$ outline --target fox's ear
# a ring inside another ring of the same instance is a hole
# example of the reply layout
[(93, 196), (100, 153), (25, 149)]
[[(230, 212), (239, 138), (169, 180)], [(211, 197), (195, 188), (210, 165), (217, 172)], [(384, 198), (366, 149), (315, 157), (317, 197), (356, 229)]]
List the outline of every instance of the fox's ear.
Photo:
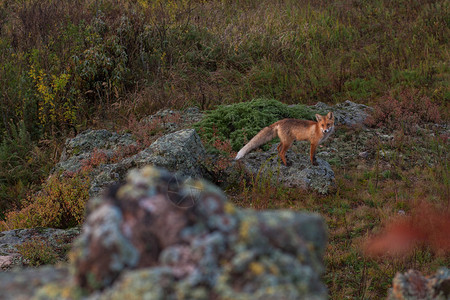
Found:
[(317, 114), (315, 116), (317, 121), (320, 122), (321, 121), (323, 117), (321, 115)]
[(329, 119), (333, 119), (334, 117), (333, 111), (332, 113), (331, 111), (327, 114), (327, 118)]

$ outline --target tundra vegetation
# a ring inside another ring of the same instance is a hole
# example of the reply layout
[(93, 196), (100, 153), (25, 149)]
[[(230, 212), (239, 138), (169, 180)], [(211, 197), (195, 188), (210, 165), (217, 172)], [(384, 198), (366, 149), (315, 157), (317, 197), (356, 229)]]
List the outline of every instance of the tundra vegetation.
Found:
[[(38, 226), (70, 227), (81, 222), (88, 186), (85, 179), (90, 165), (102, 164), (102, 157), (97, 157), (78, 173), (45, 180), (60, 156), (64, 140), (87, 128), (103, 128), (132, 131), (145, 145), (157, 132), (158, 126), (150, 123), (151, 135), (138, 120), (163, 108), (183, 108), (194, 106), (205, 109), (219, 108), (208, 115), (215, 124), (231, 123), (230, 112), (235, 111), (242, 120), (232, 120), (237, 127), (246, 124), (247, 138), (263, 124), (286, 116), (310, 118), (314, 112), (299, 108), (293, 109), (279, 104), (275, 114), (270, 114), (261, 107), (257, 111), (248, 102), (253, 99), (275, 99), (285, 104), (314, 104), (318, 101), (332, 104), (350, 100), (372, 106), (375, 111), (368, 125), (390, 137), (364, 141), (369, 156), (366, 161), (345, 159), (344, 155), (331, 161), (337, 179), (337, 193), (325, 197), (272, 184), (269, 177), (229, 186), (228, 194), (237, 205), (259, 209), (280, 208), (315, 211), (323, 215), (329, 227), (329, 244), (325, 257), (327, 270), (324, 279), (332, 299), (384, 297), (395, 273), (413, 268), (429, 274), (442, 265), (450, 265), (449, 254), (422, 245), (403, 257), (377, 259), (363, 256), (361, 246), (369, 234), (380, 231), (385, 223), (401, 211), (408, 215), (419, 202), (426, 202), (442, 210), (448, 210), (450, 202), (448, 126), (449, 116), (449, 1), (325, 0), (296, 1), (292, 0), (175, 1), (81, 0), (38, 1), (0, 0), (0, 220), (0, 230)], [(242, 135), (230, 136), (223, 127), (198, 126), (204, 141), (222, 157), (220, 166), (226, 169), (229, 159), (244, 141)], [(334, 133), (341, 150), (365, 130), (359, 127), (341, 128)], [(36, 264), (54, 261), (57, 256), (36, 258), (32, 252), (41, 241), (33, 241), (21, 248)], [(259, 112), (253, 121), (241, 116), (248, 110)]]

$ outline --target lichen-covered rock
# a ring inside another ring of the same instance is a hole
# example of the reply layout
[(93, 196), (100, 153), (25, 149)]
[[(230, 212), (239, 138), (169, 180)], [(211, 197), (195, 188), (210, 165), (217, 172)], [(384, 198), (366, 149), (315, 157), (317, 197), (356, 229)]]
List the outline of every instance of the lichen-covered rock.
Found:
[[(121, 134), (103, 129), (97, 130), (88, 129), (82, 132), (75, 137), (66, 140), (65, 146), (59, 162), (56, 166), (55, 170), (62, 170), (71, 172), (75, 172), (80, 169), (82, 161), (89, 158), (94, 150), (100, 150), (110, 157), (120, 150), (121, 147), (137, 146), (136, 142), (130, 133)], [(148, 122), (157, 121), (165, 132), (174, 132), (202, 119), (203, 115), (198, 108), (192, 107), (182, 111), (172, 110), (168, 109), (162, 110), (144, 119), (143, 122)]]
[(183, 176), (198, 177), (202, 177), (202, 171), (200, 165), (204, 160), (206, 153), (200, 138), (194, 129), (186, 129), (168, 134), (160, 138), (153, 143), (146, 149), (129, 159), (135, 162), (137, 167), (141, 167), (145, 165), (150, 164), (168, 169), (169, 170)]
[(174, 175), (162, 169), (146, 167), (130, 172), (125, 182), (110, 189), (108, 194), (90, 201), (87, 220), (71, 255), (74, 278), (63, 282), (46, 284), (34, 293), (36, 299), (66, 299), (79, 297), (80, 287), (84, 289), (86, 299), (327, 299), (326, 288), (319, 278), (323, 270), (322, 257), (326, 244), (326, 233), (324, 221), (319, 215), (286, 211), (269, 211), (261, 212), (236, 208), (226, 198), (220, 189), (202, 180)]
[(120, 134), (103, 129), (99, 130), (94, 130), (88, 129), (71, 139), (67, 139), (64, 149), (59, 162), (56, 166), (56, 170), (62, 170), (72, 172), (78, 171), (82, 166), (83, 160), (89, 159), (94, 149), (101, 150), (109, 157), (113, 156), (120, 147), (124, 147), (136, 144), (130, 133)]
[(158, 139), (148, 147), (135, 155), (124, 159), (114, 164), (105, 164), (101, 165), (92, 171), (92, 178), (90, 192), (91, 197), (99, 195), (105, 188), (114, 183), (124, 179), (126, 174), (130, 169), (142, 167), (146, 165), (152, 165), (165, 168), (180, 175), (198, 178), (203, 176), (201, 165), (205, 158), (206, 152), (201, 142), (200, 138), (194, 129), (186, 129), (165, 135)]
[(348, 125), (346, 126), (362, 125), (368, 116), (372, 108), (362, 104), (355, 103), (348, 100), (344, 102), (337, 104), (334, 106), (330, 106), (324, 103), (320, 102), (313, 106), (313, 108), (322, 111), (333, 111), (335, 118), (335, 124), (338, 125)]
[(158, 122), (164, 130), (168, 133), (174, 132), (201, 120), (203, 118), (203, 114), (198, 108), (194, 107), (190, 107), (182, 111), (169, 109), (164, 109), (159, 111), (154, 114), (143, 119), (143, 121), (148, 123), (153, 122)]
[(315, 191), (322, 194), (327, 194), (335, 189), (335, 178), (334, 173), (328, 162), (318, 157), (317, 160), (318, 166), (312, 165), (309, 157), (304, 154), (295, 152), (291, 150), (287, 152), (286, 156), (289, 166), (285, 166), (277, 154), (276, 145), (273, 145), (269, 151), (263, 152), (252, 152), (248, 154), (238, 162), (242, 164), (248, 172), (252, 175), (254, 179), (261, 178), (269, 178), (275, 183), (279, 183), (289, 187), (298, 187)]
[(440, 268), (434, 275), (427, 277), (423, 276), (420, 272), (414, 270), (410, 270), (403, 274), (398, 272), (393, 280), (393, 286), (389, 291), (387, 300), (413, 300), (417, 299), (432, 300), (441, 300), (450, 299), (450, 270), (447, 268)]

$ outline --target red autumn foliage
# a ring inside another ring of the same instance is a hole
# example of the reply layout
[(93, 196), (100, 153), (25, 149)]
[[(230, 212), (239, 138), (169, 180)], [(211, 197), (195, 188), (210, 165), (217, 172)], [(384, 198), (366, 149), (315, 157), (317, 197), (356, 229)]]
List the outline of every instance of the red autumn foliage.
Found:
[(96, 148), (92, 151), (92, 152), (89, 158), (82, 161), (81, 162), (82, 167), (81, 170), (83, 172), (88, 172), (92, 170), (94, 168), (98, 166), (107, 162), (108, 158), (107, 154), (103, 151)]
[(442, 121), (438, 105), (432, 101), (429, 97), (421, 95), (416, 91), (404, 90), (398, 96), (389, 95), (384, 97), (377, 102), (371, 117), (369, 117), (366, 123), (371, 126), (383, 127), (392, 130), (402, 129), (406, 132), (413, 132), (415, 129), (415, 125), (431, 122), (432, 123), (438, 123)]
[(436, 252), (441, 253), (450, 253), (450, 209), (439, 210), (430, 206), (429, 204), (422, 203), (412, 210), (411, 215), (398, 217), (393, 220), (388, 224), (383, 232), (377, 236), (371, 238), (364, 244), (364, 252), (370, 256), (393, 255), (405, 255), (412, 251), (416, 246), (423, 245), (428, 246)]

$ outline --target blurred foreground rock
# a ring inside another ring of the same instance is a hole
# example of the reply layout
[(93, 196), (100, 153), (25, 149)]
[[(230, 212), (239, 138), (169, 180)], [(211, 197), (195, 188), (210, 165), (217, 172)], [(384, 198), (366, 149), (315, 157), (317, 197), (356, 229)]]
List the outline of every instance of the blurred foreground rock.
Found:
[(323, 271), (322, 257), (326, 246), (326, 231), (323, 219), (318, 214), (298, 213), (290, 211), (267, 211), (261, 212), (236, 208), (226, 198), (220, 189), (204, 181), (172, 175), (164, 170), (146, 166), (141, 170), (134, 170), (129, 173), (125, 183), (110, 189), (106, 196), (90, 200), (87, 219), (71, 254), (72, 275), (62, 280), (53, 278), (45, 280), (45, 273), (39, 273), (38, 288), (21, 290), (23, 273), (10, 272), (7, 282), (0, 273), (0, 289), (3, 295), (13, 295), (17, 297), (34, 297), (38, 299), (133, 299), (327, 299), (326, 288), (319, 278)]
[[(58, 286), (61, 285), (67, 285), (70, 275), (69, 268), (65, 267), (44, 266), (37, 268), (32, 268), (21, 270), (16, 270), (9, 272), (0, 272), (0, 299), (5, 300), (29, 300), (36, 296), (39, 290), (47, 284)], [(59, 299), (51, 296), (51, 291), (50, 290), (47, 299)], [(76, 295), (76, 293), (71, 293), (72, 295)], [(78, 295), (82, 295), (79, 292)]]
[(414, 270), (410, 270), (403, 274), (398, 272), (393, 281), (393, 286), (389, 291), (388, 300), (404, 300), (427, 299), (443, 300), (450, 299), (450, 270), (446, 268), (440, 268), (434, 275), (427, 277), (423, 276), (420, 272)]

